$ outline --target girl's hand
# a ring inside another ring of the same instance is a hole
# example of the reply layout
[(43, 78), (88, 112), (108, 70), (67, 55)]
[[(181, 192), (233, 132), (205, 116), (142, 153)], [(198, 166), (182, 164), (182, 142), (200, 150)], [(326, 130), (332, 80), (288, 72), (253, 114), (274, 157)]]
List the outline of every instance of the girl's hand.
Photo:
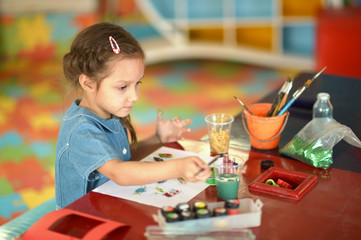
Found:
[[(171, 161), (176, 161), (177, 167), (181, 177), (185, 178), (188, 181), (193, 182), (202, 181), (206, 181), (209, 177), (211, 175), (211, 171), (209, 166), (205, 163), (198, 157), (194, 156), (190, 156), (190, 157), (181, 158), (173, 160)], [(202, 170), (201, 172), (199, 171)]]
[(160, 140), (163, 144), (171, 142), (174, 142), (179, 140), (182, 139), (182, 134), (185, 132), (190, 132), (191, 130), (192, 129), (185, 127), (188, 125), (192, 123), (193, 122), (189, 119), (181, 120), (178, 116), (173, 118), (172, 120), (166, 120), (166, 122), (163, 118), (163, 115), (161, 111), (158, 111), (157, 118), (156, 130), (156, 134)]

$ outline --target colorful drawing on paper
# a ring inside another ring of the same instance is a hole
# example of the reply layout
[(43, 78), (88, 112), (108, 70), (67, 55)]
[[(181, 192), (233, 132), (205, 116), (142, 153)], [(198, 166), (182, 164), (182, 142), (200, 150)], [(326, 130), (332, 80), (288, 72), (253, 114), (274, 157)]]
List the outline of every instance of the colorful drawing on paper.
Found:
[(161, 193), (164, 193), (164, 190), (163, 189), (159, 187), (155, 187), (155, 190), (158, 191), (154, 193), (157, 194), (159, 193), (157, 192)]
[(158, 153), (159, 157), (164, 158), (162, 157), (167, 158), (171, 158), (174, 156), (172, 154), (168, 153), (159, 153), (159, 155)]
[(172, 197), (181, 192), (178, 190), (172, 189), (170, 190), (162, 195), (164, 195), (164, 196), (168, 197)]
[(140, 195), (145, 192), (146, 192), (146, 189), (147, 187), (143, 185), (144, 186), (141, 186), (135, 190), (133, 194), (136, 195)]
[[(92, 191), (125, 199), (139, 203), (157, 207), (159, 208), (168, 205), (176, 205), (181, 202), (187, 202), (193, 198), (202, 191), (209, 186), (209, 185), (204, 182), (189, 182), (182, 178), (175, 178), (160, 182), (163, 183), (153, 183), (145, 185), (135, 186), (121, 186), (111, 181), (111, 180), (107, 182)], [(158, 154), (164, 153), (170, 154), (175, 157), (179, 158), (196, 155), (206, 162), (211, 160), (211, 158), (207, 156), (207, 157), (190, 152), (165, 147), (161, 147), (156, 151), (149, 155), (141, 161), (150, 161), (155, 162), (154, 156), (159, 156)], [(170, 158), (165, 158), (164, 161), (172, 160)]]
[(182, 177), (178, 177), (177, 179), (181, 184), (185, 184), (188, 182)]

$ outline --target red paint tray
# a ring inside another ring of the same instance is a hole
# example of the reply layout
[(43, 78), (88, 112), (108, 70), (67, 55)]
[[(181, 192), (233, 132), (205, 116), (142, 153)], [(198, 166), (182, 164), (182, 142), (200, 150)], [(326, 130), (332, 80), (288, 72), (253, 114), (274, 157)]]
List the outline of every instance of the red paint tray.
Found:
[[(274, 167), (270, 168), (252, 182), (249, 186), (250, 192), (255, 193), (263, 193), (280, 197), (289, 198), (289, 199), (298, 200), (311, 188), (315, 185), (318, 179), (317, 176), (309, 174), (298, 172), (293, 171), (280, 168)], [(279, 179), (285, 181), (294, 187), (291, 189), (265, 184), (268, 179), (273, 179), (275, 182)]]

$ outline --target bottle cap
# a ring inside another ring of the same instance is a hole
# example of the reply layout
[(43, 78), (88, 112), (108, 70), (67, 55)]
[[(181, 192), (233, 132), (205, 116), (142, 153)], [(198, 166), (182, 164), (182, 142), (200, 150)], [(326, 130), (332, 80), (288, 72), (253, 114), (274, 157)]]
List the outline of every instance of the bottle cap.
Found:
[(191, 208), (189, 204), (187, 203), (179, 203), (176, 207), (177, 212), (190, 211)]
[(170, 212), (165, 215), (166, 221), (167, 222), (173, 222), (180, 221), (180, 217), (178, 213), (174, 212)]
[(225, 203), (225, 208), (227, 208), (238, 209), (240, 204), (240, 203), (239, 199), (228, 199), (230, 200), (226, 200)]
[(187, 220), (194, 219), (195, 215), (193, 212), (189, 211), (184, 211), (180, 213), (182, 220)]
[(207, 209), (205, 208), (201, 208), (203, 209), (198, 209), (196, 212), (196, 217), (199, 218), (205, 218), (210, 217), (210, 211)]
[(207, 208), (207, 204), (204, 202), (202, 202), (198, 201), (200, 202), (195, 202), (193, 205), (193, 211), (195, 211), (199, 209), (202, 209)]
[(167, 213), (175, 212), (175, 211), (174, 207), (170, 206), (166, 206), (162, 208), (161, 211), (162, 215), (165, 216), (166, 216)]
[(217, 207), (213, 209), (213, 216), (223, 216), (227, 215), (227, 209), (222, 207)]
[(318, 93), (317, 96), (318, 99), (325, 99), (323, 100), (328, 99), (330, 98), (330, 95), (327, 93), (321, 92), (322, 93)]
[(266, 170), (272, 167), (274, 167), (274, 162), (272, 160), (266, 159), (267, 160), (262, 160), (261, 163), (261, 169)]

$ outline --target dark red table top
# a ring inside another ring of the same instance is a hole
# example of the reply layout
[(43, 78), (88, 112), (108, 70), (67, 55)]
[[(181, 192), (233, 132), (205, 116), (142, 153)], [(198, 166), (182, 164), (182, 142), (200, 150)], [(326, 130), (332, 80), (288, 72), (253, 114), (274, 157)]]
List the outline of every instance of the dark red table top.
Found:
[[(250, 152), (242, 171), (238, 197), (243, 198), (249, 197), (253, 199), (259, 199), (263, 202), (261, 227), (250, 228), (257, 239), (355, 239), (360, 236), (361, 222), (361, 174), (333, 168), (326, 170), (319, 170), (298, 161), (255, 152)], [(144, 234), (147, 225), (158, 225), (153, 221), (152, 214), (156, 214), (157, 208), (122, 199), (93, 192), (91, 192), (67, 207), (67, 208), (130, 225), (125, 239), (145, 239)], [(265, 171), (260, 169), (260, 162), (265, 159), (269, 159), (275, 162), (275, 167), (316, 175), (319, 181), (299, 200), (294, 200), (257, 193), (250, 193), (248, 186), (255, 179)], [(210, 186), (189, 202), (200, 201), (213, 202), (222, 201), (217, 198), (216, 187)]]

